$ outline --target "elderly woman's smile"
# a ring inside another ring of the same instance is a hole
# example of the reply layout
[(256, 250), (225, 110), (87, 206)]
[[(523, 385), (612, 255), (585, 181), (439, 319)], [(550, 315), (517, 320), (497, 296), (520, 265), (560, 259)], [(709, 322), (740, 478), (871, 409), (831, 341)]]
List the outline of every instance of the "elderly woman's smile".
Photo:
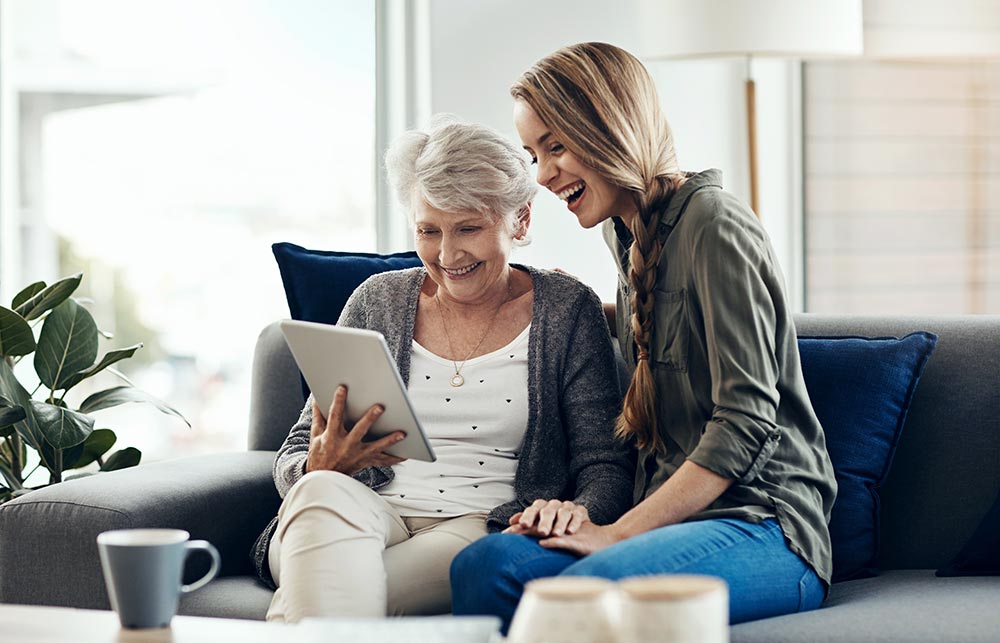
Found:
[(459, 268), (449, 268), (441, 265), (442, 270), (449, 276), (455, 278), (460, 278), (465, 277), (476, 268), (482, 264), (482, 262), (475, 262), (475, 263)]

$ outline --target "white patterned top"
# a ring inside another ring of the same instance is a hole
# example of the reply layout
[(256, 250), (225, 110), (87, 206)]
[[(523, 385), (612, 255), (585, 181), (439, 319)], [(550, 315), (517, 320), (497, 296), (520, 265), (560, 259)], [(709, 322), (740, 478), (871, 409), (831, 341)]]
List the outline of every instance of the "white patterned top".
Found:
[(514, 499), (514, 477), (528, 419), (528, 371), (529, 325), (508, 345), (496, 351), (465, 361), (460, 371), (466, 382), (460, 387), (452, 387), (450, 380), (455, 372), (454, 363), (429, 351), (414, 340), (412, 344), (411, 367), (408, 391), (416, 413), (438, 458), (434, 463), (409, 460), (394, 466), (395, 479), (377, 491), (404, 517), (441, 517), (488, 511)]

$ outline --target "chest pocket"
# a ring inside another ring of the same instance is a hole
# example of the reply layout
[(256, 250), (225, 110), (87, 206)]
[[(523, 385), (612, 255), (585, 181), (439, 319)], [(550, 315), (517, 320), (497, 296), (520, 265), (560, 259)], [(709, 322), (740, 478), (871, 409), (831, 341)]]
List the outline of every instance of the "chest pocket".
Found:
[(690, 329), (686, 315), (686, 290), (668, 291), (657, 289), (654, 292), (654, 325), (651, 349), (652, 356), (660, 369), (687, 372)]

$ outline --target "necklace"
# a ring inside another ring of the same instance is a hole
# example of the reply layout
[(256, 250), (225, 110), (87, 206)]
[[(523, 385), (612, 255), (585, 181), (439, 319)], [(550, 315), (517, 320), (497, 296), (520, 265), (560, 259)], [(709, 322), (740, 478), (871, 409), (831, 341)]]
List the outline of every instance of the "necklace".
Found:
[[(507, 290), (507, 295), (503, 302), (498, 306), (491, 318), (491, 321), (475, 346), (460, 363), (452, 359), (455, 371), (450, 380), (451, 387), (461, 387), (465, 382), (464, 378), (461, 374), (461, 370), (470, 357), (478, 350), (485, 340), (496, 323), (501, 308), (509, 302), (511, 298), (511, 277), (508, 277)], [(453, 345), (448, 328), (448, 323), (444, 315), (444, 308), (436, 291), (434, 298), (439, 311), (452, 356), (456, 354)]]

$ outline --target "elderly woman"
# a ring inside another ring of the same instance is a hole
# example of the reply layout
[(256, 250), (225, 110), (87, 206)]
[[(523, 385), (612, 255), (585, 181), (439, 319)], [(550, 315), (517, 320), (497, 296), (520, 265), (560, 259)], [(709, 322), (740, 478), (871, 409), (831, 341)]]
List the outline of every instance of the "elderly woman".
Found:
[(610, 335), (596, 294), (569, 276), (508, 263), (512, 246), (525, 243), (535, 189), (524, 152), (486, 127), (440, 120), (428, 131), (406, 133), (387, 153), (390, 179), (412, 222), (422, 267), (378, 274), (362, 284), (348, 301), (338, 323), (382, 332), (439, 460), (433, 463), (403, 461), (383, 453), (401, 434), (366, 443), (359, 438), (381, 410), (375, 405), (348, 433), (341, 420), (347, 391), (340, 389), (325, 417), (311, 398), (276, 457), (273, 479), (284, 500), (275, 524), (261, 537), (258, 560), (262, 577), (277, 586), (267, 619), (295, 621), (307, 616), (377, 617), (387, 615), (440, 613), (450, 611), (449, 565), (460, 549), (488, 533), (508, 529), (540, 536), (573, 533), (586, 521), (610, 524), (630, 507), (634, 464), (626, 447), (614, 438), (614, 422), (621, 400)]

